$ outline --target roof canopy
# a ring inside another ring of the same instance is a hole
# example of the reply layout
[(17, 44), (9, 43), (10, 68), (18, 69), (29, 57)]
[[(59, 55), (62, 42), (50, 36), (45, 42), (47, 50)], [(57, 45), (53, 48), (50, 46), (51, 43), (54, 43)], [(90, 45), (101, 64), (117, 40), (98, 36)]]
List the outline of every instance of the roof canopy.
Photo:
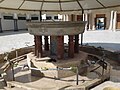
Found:
[(0, 9), (6, 9), (15, 10), (30, 11), (38, 11), (53, 12), (58, 12), (63, 11), (61, 12), (68, 11), (73, 11), (88, 10), (101, 9), (106, 8), (110, 8), (119, 7), (120, 5), (120, 0), (0, 0)]

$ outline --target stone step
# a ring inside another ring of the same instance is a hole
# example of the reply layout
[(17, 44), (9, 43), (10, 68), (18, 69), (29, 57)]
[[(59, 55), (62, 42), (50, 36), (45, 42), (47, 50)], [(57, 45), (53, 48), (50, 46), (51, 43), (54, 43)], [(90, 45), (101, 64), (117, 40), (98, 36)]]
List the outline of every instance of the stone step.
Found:
[(15, 87), (11, 88), (7, 87), (3, 87), (5, 88), (2, 90), (26, 90), (26, 89)]
[[(7, 82), (7, 87), (11, 89), (12, 90), (12, 88), (12, 87), (19, 88), (21, 89), (20, 90), (40, 90), (37, 88), (33, 87), (29, 85), (26, 85), (26, 84), (14, 81), (11, 81)], [(20, 89), (13, 89), (14, 90), (19, 90)]]
[(3, 89), (6, 85), (6, 83), (4, 79), (0, 77), (0, 89)]

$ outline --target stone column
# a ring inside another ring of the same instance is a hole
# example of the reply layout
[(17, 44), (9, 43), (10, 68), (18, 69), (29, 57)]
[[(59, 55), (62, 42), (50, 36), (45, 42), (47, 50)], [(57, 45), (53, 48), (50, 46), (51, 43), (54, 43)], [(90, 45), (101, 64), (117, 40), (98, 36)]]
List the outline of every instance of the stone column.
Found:
[(43, 55), (42, 50), (42, 36), (36, 36), (35, 34), (34, 38), (35, 36), (35, 56), (39, 57), (39, 58), (43, 56), (42, 53)]
[(75, 53), (79, 53), (79, 35), (75, 35), (75, 40), (74, 51)]
[(26, 14), (26, 21), (30, 22), (31, 21), (31, 17), (30, 14)]
[(3, 32), (2, 29), (2, 23), (1, 21), (2, 17), (0, 13), (0, 15), (0, 33)]
[(34, 54), (35, 52), (35, 56), (37, 56), (37, 46), (36, 39), (36, 35), (34, 35), (34, 37), (35, 49)]
[(57, 58), (60, 59), (64, 59), (64, 36), (57, 36)]
[(18, 23), (17, 22), (18, 18), (16, 13), (15, 12), (13, 18), (14, 16), (14, 31), (18, 31)]
[(88, 30), (91, 30), (91, 27), (89, 23), (88, 28)]
[[(74, 51), (75, 53), (79, 53), (79, 34), (77, 35), (75, 35), (75, 40)], [(75, 17), (77, 18), (77, 21), (79, 21), (79, 18)]]
[(45, 51), (49, 51), (49, 45), (48, 40), (48, 36), (44, 36), (45, 45), (44, 46)]
[(56, 56), (57, 54), (57, 36), (50, 36), (50, 55), (52, 56)]
[(114, 12), (113, 25), (113, 31), (116, 31), (116, 27), (117, 19), (117, 11)]
[(2, 29), (1, 18), (0, 19), (0, 33), (3, 32)]
[(37, 48), (37, 57), (41, 58), (43, 56), (42, 53), (43, 55), (42, 50), (42, 36), (36, 36), (36, 40)]
[(111, 11), (110, 17), (112, 17), (110, 19), (109, 30), (112, 30), (113, 24), (113, 15), (114, 11)]
[(83, 16), (82, 19), (83, 17), (82, 21), (85, 21), (85, 14), (81, 15)]
[(83, 14), (86, 16), (84, 18), (86, 19), (83, 19), (87, 22), (85, 26), (85, 31), (87, 31), (88, 23), (88, 13)]
[(74, 38), (73, 40), (74, 36), (73, 35), (69, 35), (69, 39), (68, 46), (69, 44), (68, 52), (68, 56), (69, 58), (73, 58), (74, 56)]

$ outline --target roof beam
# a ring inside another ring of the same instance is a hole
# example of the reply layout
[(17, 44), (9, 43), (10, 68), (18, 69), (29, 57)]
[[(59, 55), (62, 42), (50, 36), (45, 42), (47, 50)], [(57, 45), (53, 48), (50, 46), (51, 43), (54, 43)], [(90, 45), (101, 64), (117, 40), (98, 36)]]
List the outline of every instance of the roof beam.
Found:
[(81, 4), (78, 0), (76, 0), (78, 4), (82, 10), (83, 11), (84, 10)]
[(60, 11), (62, 11), (61, 0), (59, 0)]
[(21, 8), (25, 1), (26, 0), (23, 0), (23, 1), (19, 7), (17, 8), (20, 9)]
[(44, 0), (43, 0), (40, 8), (40, 10), (41, 12), (43, 7), (44, 1)]
[(106, 8), (106, 6), (98, 0), (96, 0), (102, 7)]

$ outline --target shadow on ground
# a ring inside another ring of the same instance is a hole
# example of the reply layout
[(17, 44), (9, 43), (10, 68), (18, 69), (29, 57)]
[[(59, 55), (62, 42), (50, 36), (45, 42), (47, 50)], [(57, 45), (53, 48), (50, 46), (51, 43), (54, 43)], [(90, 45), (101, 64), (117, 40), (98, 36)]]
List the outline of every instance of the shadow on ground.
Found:
[(12, 35), (17, 34), (28, 33), (28, 31), (26, 30), (22, 30), (18, 31), (5, 31), (1, 33), (0, 32), (0, 36)]
[(120, 43), (84, 43), (84, 45), (93, 46), (98, 47), (102, 47), (106, 50), (118, 52), (120, 52)]

